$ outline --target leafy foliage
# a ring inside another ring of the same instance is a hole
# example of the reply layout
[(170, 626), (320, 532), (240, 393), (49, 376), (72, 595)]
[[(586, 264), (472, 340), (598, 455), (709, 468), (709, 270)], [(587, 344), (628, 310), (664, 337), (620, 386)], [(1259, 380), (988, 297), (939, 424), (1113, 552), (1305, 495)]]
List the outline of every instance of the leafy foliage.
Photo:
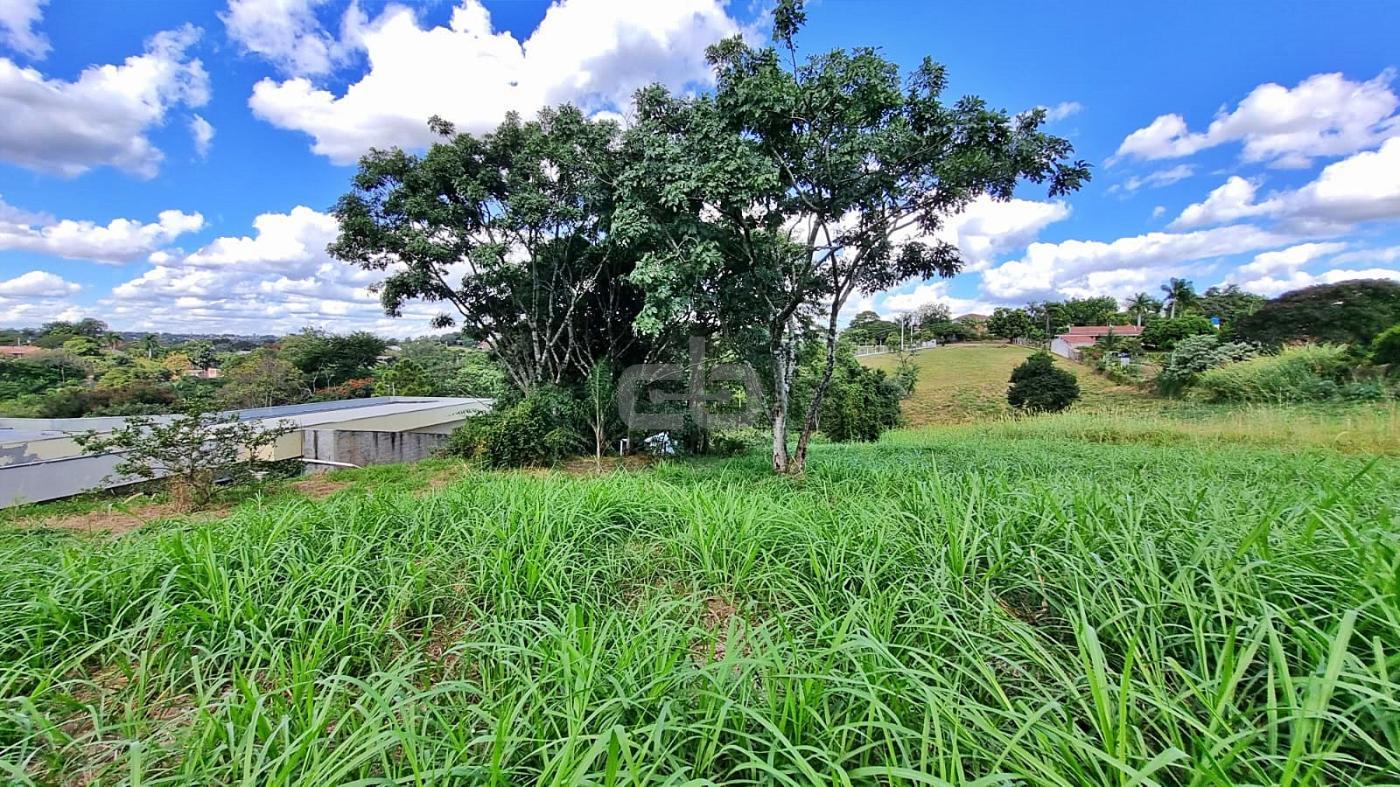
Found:
[(352, 379), (369, 376), (379, 357), (385, 353), (387, 343), (381, 338), (364, 330), (344, 335), (333, 334), (319, 329), (307, 328), (282, 340), (282, 356), (308, 377), (313, 389), (338, 385)]
[(305, 385), (302, 374), (293, 364), (283, 358), (271, 348), (261, 348), (243, 356), (236, 356), (236, 360), (223, 368), (223, 386), (220, 391), (220, 398), (228, 406), (234, 408), (268, 407), (295, 401), (305, 394)]
[(1214, 334), (1201, 334), (1183, 338), (1178, 341), (1158, 376), (1157, 381), (1160, 390), (1167, 394), (1177, 394), (1192, 386), (1203, 372), (1257, 356), (1254, 346), (1242, 343), (1223, 343)]
[(1080, 389), (1076, 378), (1072, 373), (1056, 366), (1051, 355), (1043, 350), (1033, 354), (1013, 370), (1007, 395), (1007, 402), (1013, 407), (1033, 413), (1063, 411), (1080, 397)]
[(1286, 293), (1263, 305), (1253, 313), (1241, 318), (1233, 328), (1238, 339), (1273, 347), (1298, 342), (1368, 344), (1381, 332), (1400, 322), (1400, 283), (1387, 280), (1357, 280), (1331, 284), (1319, 285)]
[[(341, 234), (329, 248), (331, 255), (367, 270), (388, 272), (379, 291), (386, 314), (399, 316), (405, 303), (417, 299), (445, 305), (453, 314), (443, 313), (433, 323), (440, 328), (460, 322), (468, 338), (487, 341), (514, 386), (522, 390), (577, 380), (596, 357), (625, 361), (638, 351), (631, 325), (641, 302), (637, 289), (629, 280), (634, 257), (618, 253), (609, 233), (614, 209), (613, 184), (620, 166), (617, 125), (588, 119), (576, 107), (543, 110), (530, 122), (511, 114), (495, 132), (480, 136), (460, 133), (439, 118), (429, 123), (441, 139), (420, 157), (400, 150), (373, 151), (362, 159), (352, 189), (335, 206)], [(467, 271), (454, 281), (453, 274), (464, 265)]]
[(192, 410), (186, 413), (160, 418), (140, 416), (130, 418), (121, 426), (105, 434), (91, 432), (74, 437), (87, 454), (117, 453), (120, 458), (109, 481), (165, 479), (177, 503), (188, 509), (202, 508), (212, 499), (218, 483), (226, 479), (236, 483), (249, 480), (255, 471), (265, 465), (263, 454), (294, 427), (285, 423), (269, 427), (239, 419), (238, 415)]
[[(837, 363), (827, 394), (821, 405), (820, 428), (823, 435), (835, 442), (867, 442), (877, 440), (882, 433), (900, 424), (900, 402), (907, 394), (896, 380), (889, 378), (884, 371), (865, 367), (858, 362), (849, 345), (843, 343), (838, 350)], [(909, 371), (916, 375), (917, 371), (911, 365)]]
[(500, 468), (549, 465), (576, 454), (587, 444), (583, 437), (585, 417), (578, 403), (567, 391), (543, 385), (529, 392), (514, 404), (505, 404), (490, 412), (472, 416), (452, 433), (441, 451), (443, 455), (475, 460), (483, 466)]
[[(874, 48), (838, 50), (802, 59), (795, 40), (803, 18), (801, 3), (788, 2), (775, 13), (775, 46), (757, 49), (738, 36), (711, 47), (707, 54), (717, 73), (714, 92), (681, 99), (658, 87), (639, 92), (619, 210), (618, 233), (645, 251), (632, 277), (647, 293), (639, 324), (649, 331), (693, 314), (720, 327), (748, 356), (766, 352), (773, 410), (775, 470), (799, 472), (836, 364), (837, 320), (850, 295), (887, 289), (909, 279), (953, 275), (963, 264), (955, 245), (927, 240), (979, 195), (1008, 200), (1022, 180), (1046, 184), (1052, 196), (1077, 190), (1089, 177), (1087, 164), (1073, 160), (1069, 142), (1043, 132), (1044, 109), (1013, 116), (974, 97), (946, 101), (946, 70), (927, 58), (907, 78)], [(788, 396), (795, 371), (795, 323), (806, 314), (823, 317), (825, 358), (789, 464), (786, 437)]]
[(997, 307), (987, 322), (987, 329), (990, 334), (997, 337), (1012, 340), (1029, 336), (1034, 327), (1029, 316), (1024, 310), (1004, 307)]
[(1191, 314), (1185, 316), (1151, 320), (1145, 325), (1140, 336), (1142, 344), (1147, 348), (1155, 350), (1172, 350), (1177, 342), (1189, 336), (1204, 335), (1213, 335), (1216, 331), (1207, 318), (1196, 314)]
[(1267, 301), (1265, 297), (1242, 290), (1237, 284), (1230, 284), (1223, 287), (1215, 286), (1209, 288), (1200, 296), (1196, 305), (1200, 312), (1208, 318), (1217, 317), (1221, 320), (1223, 326), (1232, 326), (1242, 318), (1254, 313)]
[(1209, 401), (1224, 402), (1263, 403), (1286, 403), (1328, 401), (1340, 398), (1368, 400), (1383, 396), (1383, 390), (1372, 384), (1353, 384), (1350, 379), (1353, 366), (1353, 361), (1346, 347), (1341, 345), (1303, 345), (1286, 348), (1277, 355), (1267, 355), (1205, 371), (1199, 376), (1197, 387)]
[(1373, 364), (1380, 365), (1391, 365), (1400, 364), (1400, 324), (1397, 324), (1377, 335), (1370, 345), (1370, 359)]
[(374, 375), (374, 392), (376, 396), (427, 396), (434, 392), (434, 383), (422, 367), (410, 358), (403, 358), (377, 368)]

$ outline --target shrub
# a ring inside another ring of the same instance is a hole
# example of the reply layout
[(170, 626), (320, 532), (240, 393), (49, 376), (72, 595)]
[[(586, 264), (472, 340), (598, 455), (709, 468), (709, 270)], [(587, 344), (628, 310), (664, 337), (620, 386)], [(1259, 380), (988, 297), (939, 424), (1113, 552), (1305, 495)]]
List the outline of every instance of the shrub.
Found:
[(1057, 412), (1068, 408), (1081, 394), (1075, 375), (1054, 365), (1053, 359), (1048, 352), (1038, 351), (1012, 371), (1007, 398), (1011, 406), (1030, 412)]
[(1400, 324), (1397, 324), (1376, 336), (1370, 346), (1370, 362), (1377, 365), (1391, 365), (1400, 363)]
[(877, 440), (883, 432), (898, 425), (900, 418), (899, 401), (905, 397), (905, 390), (882, 370), (873, 370), (860, 365), (853, 357), (841, 359), (822, 403), (820, 417), (820, 430), (827, 438), (835, 442), (867, 442)]
[(1156, 350), (1172, 350), (1178, 342), (1190, 336), (1214, 334), (1214, 329), (1209, 320), (1201, 315), (1192, 314), (1175, 318), (1150, 320), (1140, 335), (1143, 346)]
[(443, 455), (476, 460), (485, 466), (499, 468), (548, 465), (579, 453), (585, 445), (578, 402), (566, 392), (555, 388), (542, 388), (532, 392), (513, 404), (470, 418), (451, 434), (439, 453)]
[(1220, 402), (1279, 403), (1325, 401), (1341, 396), (1351, 368), (1347, 348), (1339, 345), (1305, 345), (1286, 349), (1279, 354), (1246, 360), (1205, 371), (1199, 376), (1197, 387), (1208, 400)]
[(106, 434), (88, 432), (74, 438), (87, 454), (115, 453), (120, 457), (107, 481), (164, 479), (177, 506), (192, 510), (201, 508), (211, 502), (220, 480), (236, 483), (248, 480), (265, 464), (263, 455), (279, 438), (293, 430), (291, 423), (281, 422), (271, 427), (239, 419), (238, 415), (213, 413), (196, 409), (161, 420), (140, 416), (129, 418), (123, 425)]
[(1193, 385), (1201, 374), (1209, 370), (1254, 357), (1257, 353), (1252, 346), (1241, 343), (1221, 343), (1215, 335), (1195, 335), (1180, 340), (1169, 356), (1157, 379), (1158, 386), (1162, 393), (1170, 395), (1178, 394)]

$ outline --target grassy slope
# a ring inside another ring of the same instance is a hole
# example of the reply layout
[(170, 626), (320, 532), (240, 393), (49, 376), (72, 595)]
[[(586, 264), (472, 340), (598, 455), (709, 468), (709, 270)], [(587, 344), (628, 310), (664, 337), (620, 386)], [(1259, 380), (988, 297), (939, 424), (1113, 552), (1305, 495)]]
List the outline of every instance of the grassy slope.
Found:
[[(1003, 343), (967, 343), (925, 350), (913, 355), (920, 374), (914, 395), (902, 407), (910, 426), (984, 420), (1007, 413), (1006, 392), (1011, 371), (1031, 354), (1032, 349)], [(1079, 407), (1092, 408), (1127, 406), (1140, 409), (1148, 404), (1145, 397), (1133, 389), (1119, 386), (1079, 365), (1056, 358), (1057, 364), (1074, 372), (1079, 379), (1083, 398)], [(862, 361), (871, 367), (893, 371), (896, 361), (893, 355), (870, 356)]]
[(220, 522), (172, 522), (106, 541), (52, 532), (0, 532), (0, 762), (12, 779), (326, 784), (380, 778), (463, 784), (678, 783), (690, 778), (789, 784), (904, 784), (954, 782), (997, 774), (1037, 784), (1172, 783), (1342, 783), (1389, 780), (1400, 770), (1400, 623), (1396, 579), (1400, 467), (1310, 446), (1278, 450), (1111, 416), (1068, 416), (897, 434), (874, 446), (818, 446), (805, 483), (770, 477), (760, 455), (582, 480), (557, 474), (469, 473), (435, 491), (386, 469), (342, 476), (362, 480), (322, 501), (251, 500)]

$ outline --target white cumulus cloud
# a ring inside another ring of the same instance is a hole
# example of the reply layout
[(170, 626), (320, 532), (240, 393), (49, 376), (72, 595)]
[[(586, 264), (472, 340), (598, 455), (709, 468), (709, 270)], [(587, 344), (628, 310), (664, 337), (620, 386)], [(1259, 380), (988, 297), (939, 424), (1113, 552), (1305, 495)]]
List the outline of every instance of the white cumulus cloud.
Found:
[(1259, 199), (1257, 184), (1235, 175), (1210, 193), (1205, 201), (1188, 206), (1171, 224), (1176, 228), (1187, 228), (1221, 223), (1252, 216), (1278, 217), (1318, 225), (1347, 225), (1370, 220), (1400, 218), (1400, 136), (1387, 140), (1378, 150), (1360, 152), (1324, 167), (1315, 179), (1297, 190), (1278, 192)]
[(186, 255), (164, 254), (151, 256), (152, 268), (114, 288), (102, 306), (109, 323), (140, 330), (161, 328), (262, 334), (291, 332), (311, 324), (340, 332), (360, 329), (373, 330), (385, 335), (405, 335), (429, 332), (429, 320), (437, 310), (425, 305), (407, 307), (402, 318), (387, 318), (370, 287), (382, 279), (383, 272), (368, 272), (329, 257), (325, 249), (339, 231), (335, 217), (301, 205), (285, 213), (264, 213), (255, 218), (251, 235), (220, 237)]
[(50, 272), (35, 270), (23, 274), (15, 278), (0, 282), (0, 297), (49, 298), (61, 297), (73, 294), (82, 289), (81, 285), (68, 281), (57, 275)]
[(31, 169), (75, 176), (95, 167), (110, 166), (147, 178), (155, 176), (164, 155), (149, 139), (148, 132), (163, 125), (172, 107), (201, 107), (209, 98), (209, 78), (200, 60), (189, 58), (187, 52), (200, 36), (199, 28), (188, 26), (155, 34), (147, 41), (145, 53), (126, 58), (121, 65), (94, 65), (84, 69), (75, 81), (46, 78), (38, 69), (20, 67), (8, 58), (0, 58), (0, 159)]
[(1106, 242), (1094, 240), (1069, 240), (1056, 243), (1032, 242), (1021, 259), (1007, 261), (982, 273), (982, 290), (994, 300), (1008, 301), (1108, 293), (1121, 298), (1144, 285), (1162, 281), (1191, 264), (1231, 255), (1287, 246), (1293, 238), (1250, 225), (1233, 225), (1184, 233), (1153, 232)]
[[(262, 46), (270, 58), (299, 75), (284, 81), (264, 79), (256, 84), (249, 103), (255, 114), (276, 126), (310, 134), (314, 151), (338, 163), (351, 163), (371, 147), (423, 147), (433, 140), (425, 122), (433, 115), (443, 116), (464, 131), (483, 132), (494, 128), (510, 110), (530, 116), (541, 107), (570, 102), (594, 112), (624, 107), (634, 90), (656, 81), (677, 89), (710, 81), (712, 74), (704, 59), (705, 46), (741, 30), (718, 0), (559, 0), (550, 6), (538, 27), (524, 41), (493, 29), (489, 13), (477, 0), (465, 0), (453, 10), (448, 26), (422, 27), (412, 9), (392, 4), (372, 22), (361, 19), (343, 25), (341, 44), (364, 49), (369, 71), (338, 94), (311, 81), (335, 60), (328, 53), (323, 64), (319, 44), (329, 40), (306, 14), (318, 3), (287, 3), (289, 21), (279, 22), (278, 44)], [(360, 14), (355, 5), (346, 14)]]
[(0, 44), (33, 59), (43, 59), (51, 48), (48, 38), (35, 29), (42, 18), (43, 8), (48, 0), (0, 0)]
[(216, 129), (204, 118), (197, 114), (190, 119), (189, 128), (196, 152), (202, 158), (208, 155)]
[(1129, 134), (1118, 147), (1116, 157), (1151, 160), (1186, 157), (1205, 149), (1233, 142), (1243, 143), (1242, 160), (1277, 167), (1306, 167), (1313, 158), (1343, 156), (1374, 146), (1383, 139), (1400, 131), (1400, 119), (1395, 115), (1400, 99), (1390, 87), (1396, 73), (1389, 69), (1370, 81), (1353, 82), (1340, 73), (1318, 74), (1307, 78), (1292, 88), (1273, 83), (1259, 85), (1230, 112), (1222, 108), (1205, 131), (1191, 132), (1185, 118), (1178, 114), (1161, 115), (1148, 125)]
[(358, 31), (364, 22), (364, 16), (354, 1), (342, 17), (342, 32), (339, 38), (329, 32), (318, 17), (318, 10), (327, 4), (327, 0), (230, 0), (226, 11), (220, 14), (230, 38), (246, 52), (264, 57), (284, 72), (293, 75), (322, 75), (346, 61), (359, 45)]
[(205, 225), (202, 214), (170, 210), (160, 212), (153, 223), (125, 218), (112, 219), (105, 225), (88, 220), (58, 219), (41, 214), (30, 214), (11, 207), (0, 200), (0, 251), (21, 251), (114, 264), (129, 262), (146, 257), (172, 242), (182, 234), (199, 231)]

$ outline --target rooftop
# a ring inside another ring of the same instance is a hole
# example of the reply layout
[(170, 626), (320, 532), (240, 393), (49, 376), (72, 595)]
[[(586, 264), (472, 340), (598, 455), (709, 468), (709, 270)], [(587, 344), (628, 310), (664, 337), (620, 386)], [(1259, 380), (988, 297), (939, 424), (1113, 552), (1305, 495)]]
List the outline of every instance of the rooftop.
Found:
[(1142, 332), (1142, 328), (1134, 325), (1099, 325), (1095, 326), (1071, 326), (1065, 335), (1096, 336), (1104, 336), (1111, 332), (1115, 335), (1122, 336), (1136, 336)]

